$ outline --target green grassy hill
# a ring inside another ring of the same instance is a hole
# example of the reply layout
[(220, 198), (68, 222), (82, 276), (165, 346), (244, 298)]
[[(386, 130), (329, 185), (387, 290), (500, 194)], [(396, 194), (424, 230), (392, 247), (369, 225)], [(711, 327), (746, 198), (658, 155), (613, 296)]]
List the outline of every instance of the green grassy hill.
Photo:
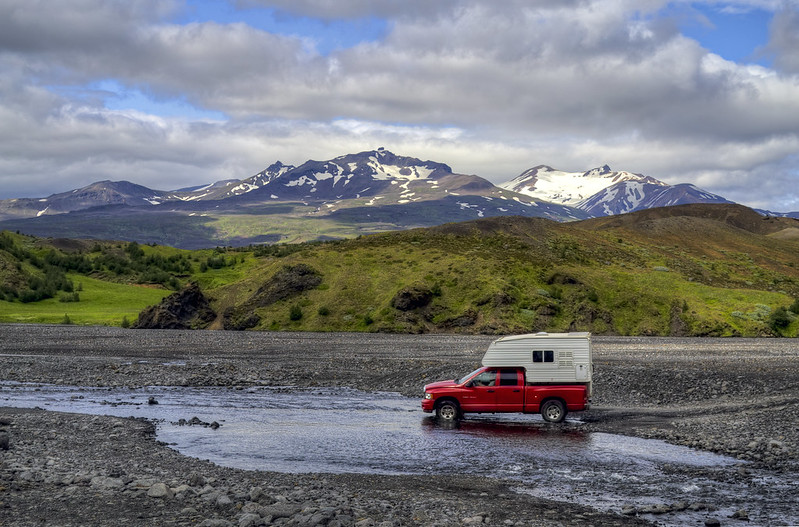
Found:
[[(144, 289), (161, 298), (189, 281), (197, 282), (219, 317), (210, 327), (267, 330), (508, 333), (539, 331), (591, 331), (596, 334), (730, 336), (796, 336), (799, 330), (799, 243), (794, 235), (797, 220), (765, 218), (741, 206), (705, 205), (657, 209), (621, 216), (563, 224), (536, 218), (501, 217), (332, 242), (209, 251), (180, 251), (163, 247), (115, 245), (82, 249), (89, 260), (114, 252), (143, 261), (156, 256), (181, 262), (180, 270), (164, 270), (160, 281), (149, 280), (145, 267), (116, 275), (100, 265), (82, 276), (139, 292)], [(73, 322), (120, 324), (122, 318), (157, 300), (118, 290), (112, 293), (119, 303), (132, 306), (103, 316), (69, 315)], [(0, 321), (24, 321), (20, 300), (0, 301)], [(13, 256), (0, 250), (0, 271), (11, 280), (20, 280)], [(68, 305), (53, 298), (32, 304), (60, 308)], [(68, 277), (75, 284), (81, 275), (72, 273)], [(142, 288), (143, 282), (163, 289)]]

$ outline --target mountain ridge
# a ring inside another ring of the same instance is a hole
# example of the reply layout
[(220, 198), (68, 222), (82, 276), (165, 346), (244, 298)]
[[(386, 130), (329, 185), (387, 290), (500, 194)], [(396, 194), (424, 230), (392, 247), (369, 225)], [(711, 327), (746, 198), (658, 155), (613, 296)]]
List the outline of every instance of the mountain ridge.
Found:
[(297, 166), (276, 161), (254, 175), (241, 180), (231, 179), (175, 190), (156, 190), (126, 181), (100, 181), (75, 190), (40, 198), (0, 200), (0, 227), (41, 236), (123, 239), (193, 248), (222, 245), (337, 238), (495, 216), (515, 215), (571, 221), (686, 203), (733, 203), (689, 184), (670, 185), (644, 175), (612, 170), (607, 164), (584, 172), (563, 172), (541, 164), (498, 186), (479, 176), (455, 173), (448, 164), (395, 154), (381, 147), (324, 161), (309, 160)]

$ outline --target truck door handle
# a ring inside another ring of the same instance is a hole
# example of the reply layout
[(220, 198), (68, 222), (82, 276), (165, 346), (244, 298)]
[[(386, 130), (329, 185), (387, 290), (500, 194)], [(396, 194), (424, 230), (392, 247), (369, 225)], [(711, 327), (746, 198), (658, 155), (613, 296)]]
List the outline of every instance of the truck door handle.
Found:
[(518, 389), (513, 390), (514, 393), (517, 393), (521, 391)]
[(487, 390), (488, 393), (493, 393), (496, 391), (494, 390)]

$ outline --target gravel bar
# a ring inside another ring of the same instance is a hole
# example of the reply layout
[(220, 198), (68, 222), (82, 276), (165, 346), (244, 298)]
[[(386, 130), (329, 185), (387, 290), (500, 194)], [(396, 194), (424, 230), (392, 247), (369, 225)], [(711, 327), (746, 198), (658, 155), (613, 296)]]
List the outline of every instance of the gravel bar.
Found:
[[(209, 526), (310, 525), (346, 526), (457, 525), (650, 525), (636, 510), (602, 512), (556, 500), (546, 500), (513, 492), (513, 482), (475, 477), (290, 474), (236, 470), (183, 456), (156, 440), (152, 423), (143, 420), (0, 408), (0, 525), (198, 525)], [(0, 325), (0, 380), (85, 386), (139, 387), (144, 386), (327, 386), (398, 392), (419, 397), (424, 383), (456, 376), (475, 368), (492, 337), (447, 335), (328, 334), (245, 332), (129, 330), (119, 328), (33, 325)], [(799, 475), (799, 345), (791, 339), (711, 339), (594, 337), (594, 393), (592, 409), (582, 415), (586, 429), (658, 439), (749, 460), (751, 466), (783, 476)], [(722, 518), (722, 523), (745, 521), (746, 510), (735, 519)], [(719, 521), (709, 512), (707, 525)]]

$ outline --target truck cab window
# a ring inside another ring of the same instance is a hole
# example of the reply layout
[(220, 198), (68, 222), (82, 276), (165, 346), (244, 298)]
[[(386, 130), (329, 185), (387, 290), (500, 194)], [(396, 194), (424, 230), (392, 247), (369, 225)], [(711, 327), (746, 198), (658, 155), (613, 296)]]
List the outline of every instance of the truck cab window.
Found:
[(550, 363), (554, 362), (554, 350), (534, 350), (532, 353), (533, 363)]
[(496, 381), (496, 371), (490, 371), (490, 370), (481, 373), (475, 377), (473, 379), (471, 382), (472, 386), (478, 387), (485, 386), (494, 386)]

